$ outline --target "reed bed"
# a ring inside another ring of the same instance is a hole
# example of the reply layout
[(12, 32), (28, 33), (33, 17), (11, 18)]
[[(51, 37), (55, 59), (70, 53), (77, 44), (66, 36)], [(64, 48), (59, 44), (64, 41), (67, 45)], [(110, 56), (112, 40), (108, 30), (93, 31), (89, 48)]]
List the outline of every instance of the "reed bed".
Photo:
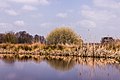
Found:
[(103, 58), (101, 57), (106, 58), (113, 58), (120, 59), (120, 43), (113, 44), (101, 45), (87, 45), (82, 47), (75, 45), (61, 45), (63, 44), (55, 45), (47, 45), (38, 43), (32, 44), (11, 44), (7, 43), (9, 44), (0, 44), (0, 54), (25, 54), (27, 56), (28, 54), (28, 56), (32, 54), (33, 55), (43, 55), (48, 56), (46, 55), (59, 56), (73, 56), (86, 57), (90, 57)]

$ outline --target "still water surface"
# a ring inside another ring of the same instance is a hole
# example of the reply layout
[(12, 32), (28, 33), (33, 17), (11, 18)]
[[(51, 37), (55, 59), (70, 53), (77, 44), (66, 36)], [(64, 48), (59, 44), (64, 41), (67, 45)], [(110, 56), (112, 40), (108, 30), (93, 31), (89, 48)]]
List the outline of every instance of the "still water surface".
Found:
[(22, 60), (10, 58), (4, 59), (0, 59), (0, 80), (120, 80), (120, 66), (119, 62), (116, 61), (111, 59), (101, 59), (83, 58), (53, 58), (49, 57), (51, 58), (44, 58), (40, 59), (40, 57), (38, 60), (34, 59), (28, 59)]

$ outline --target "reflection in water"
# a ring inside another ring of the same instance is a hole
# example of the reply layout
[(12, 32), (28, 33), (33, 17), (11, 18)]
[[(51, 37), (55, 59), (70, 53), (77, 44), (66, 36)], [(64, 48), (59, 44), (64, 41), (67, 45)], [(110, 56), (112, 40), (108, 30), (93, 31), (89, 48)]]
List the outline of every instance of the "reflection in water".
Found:
[[(53, 56), (45, 56), (27, 55), (8, 55), (10, 56), (5, 56), (1, 57), (0, 64), (4, 63), (7, 64), (15, 64), (11, 66), (9, 65), (0, 66), (0, 80), (50, 80), (48, 79), (55, 80), (91, 80), (120, 80), (120, 63), (117, 61), (113, 59), (97, 58), (89, 58), (71, 57)], [(61, 71), (65, 74), (62, 74), (59, 72), (57, 70)], [(8, 75), (8, 78), (6, 78), (6, 75)], [(50, 68), (54, 68), (55, 70), (54, 70)], [(9, 78), (10, 78), (12, 79), (8, 79)], [(78, 76), (79, 74), (79, 78)], [(12, 75), (12, 78), (11, 77)]]
[(2, 59), (3, 61), (8, 64), (14, 64), (15, 60), (14, 57), (6, 56), (3, 58)]
[(114, 59), (104, 58), (88, 58), (74, 57), (68, 57), (54, 56), (36, 56), (38, 55), (30, 56), (32, 55), (25, 56), (27, 55), (18, 56), (14, 55), (16, 56), (11, 55), (9, 56), (5, 56), (1, 58), (5, 63), (10, 64), (15, 64), (13, 63), (17, 61), (16, 60), (21, 62), (34, 61), (35, 63), (39, 63), (43, 61), (45, 61), (52, 67), (57, 70), (63, 71), (67, 71), (72, 69), (76, 64), (79, 64), (85, 66), (85, 65), (91, 67), (103, 67), (107, 65), (119, 65), (119, 62)]
[(50, 66), (57, 70), (62, 71), (66, 71), (70, 70), (75, 66), (75, 62), (71, 59), (66, 60), (54, 58), (49, 59), (47, 58), (45, 59)]
[(2, 55), (4, 56), (0, 57), (1, 60), (2, 58), (2, 61), (6, 62), (4, 63), (9, 63), (10, 64), (16, 62), (16, 60), (22, 62), (33, 61), (37, 63), (39, 63), (43, 60), (43, 56), (39, 56), (35, 55), (34, 56), (30, 55)]

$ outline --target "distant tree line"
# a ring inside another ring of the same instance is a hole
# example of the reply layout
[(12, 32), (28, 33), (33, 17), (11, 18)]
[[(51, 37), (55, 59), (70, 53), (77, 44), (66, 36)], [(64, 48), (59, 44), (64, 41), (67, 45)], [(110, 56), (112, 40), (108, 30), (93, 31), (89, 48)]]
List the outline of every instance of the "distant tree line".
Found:
[(46, 38), (44, 38), (44, 36), (37, 35), (37, 34), (33, 36), (25, 31), (14, 32), (0, 33), (0, 43), (4, 43), (19, 44), (23, 44), (27, 43), (25, 44), (39, 43), (44, 44), (44, 43), (52, 45), (57, 45), (61, 44), (66, 45), (66, 44), (73, 45), (73, 44), (82, 46), (83, 42), (83, 41), (79, 35), (71, 29), (68, 27), (59, 27), (61, 28), (57, 28), (50, 32)]
[(36, 34), (36, 35), (33, 36), (28, 33), (25, 31), (21, 31), (19, 32), (15, 32), (17, 33), (13, 32), (1, 33), (0, 34), (0, 43), (10, 43), (17, 44), (21, 44), (28, 43), (26, 44), (36, 43), (40, 43), (44, 44), (46, 41), (44, 37), (45, 36), (40, 36)]

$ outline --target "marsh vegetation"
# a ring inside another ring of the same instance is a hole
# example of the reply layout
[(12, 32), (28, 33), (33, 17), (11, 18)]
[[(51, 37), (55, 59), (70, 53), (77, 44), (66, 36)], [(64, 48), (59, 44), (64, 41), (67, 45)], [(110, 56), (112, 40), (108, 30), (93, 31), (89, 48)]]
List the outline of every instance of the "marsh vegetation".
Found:
[(57, 28), (49, 33), (45, 39), (44, 36), (40, 36), (36, 34), (35, 36), (30, 35), (30, 34), (25, 31), (21, 31), (16, 33), (12, 32), (9, 32), (4, 34), (0, 34), (0, 54), (23, 54), (30, 55), (28, 54), (35, 55), (45, 55), (62, 56), (72, 56), (87, 57), (104, 58), (111, 58), (120, 59), (120, 41), (119, 39), (115, 40), (110, 41), (112, 42), (107, 41), (107, 43), (84, 43), (84, 42), (80, 36), (75, 32), (71, 29), (67, 27), (60, 27), (62, 28)]

